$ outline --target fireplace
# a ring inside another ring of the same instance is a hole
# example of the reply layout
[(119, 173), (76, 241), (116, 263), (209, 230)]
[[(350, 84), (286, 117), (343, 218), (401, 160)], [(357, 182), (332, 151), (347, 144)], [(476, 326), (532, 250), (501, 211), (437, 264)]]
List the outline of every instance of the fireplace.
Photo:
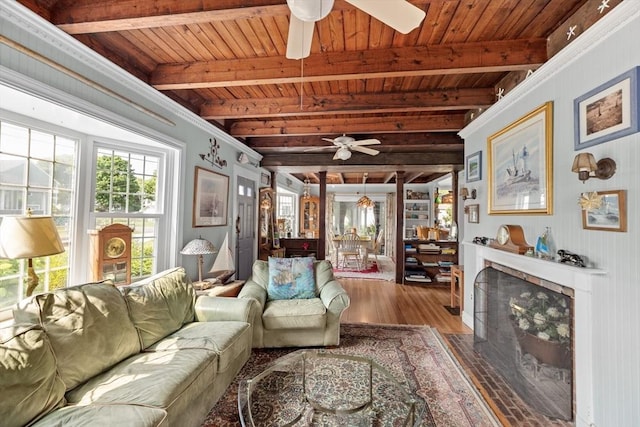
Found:
[[(593, 406), (593, 358), (594, 350), (592, 318), (592, 289), (598, 286), (604, 286), (605, 271), (597, 269), (581, 268), (511, 253), (468, 242), (463, 242), (465, 275), (470, 285), (465, 287), (465, 308), (462, 314), (463, 322), (476, 331), (474, 309), (476, 296), (474, 296), (472, 284), (479, 273), (487, 267), (498, 265), (508, 269), (510, 275), (547, 284), (555, 291), (570, 299), (570, 313), (573, 320), (573, 327), (569, 333), (572, 338), (573, 359), (571, 379), (562, 379), (572, 391), (572, 411), (574, 423), (577, 427), (591, 427), (594, 421)], [(549, 364), (535, 362), (522, 349), (522, 344), (518, 344), (512, 359), (517, 360), (520, 356), (524, 365), (538, 363), (538, 368), (547, 369)], [(501, 327), (509, 327), (512, 335), (507, 334), (505, 339), (517, 339), (513, 326), (503, 317)], [(545, 372), (545, 374), (563, 376), (563, 372), (568, 376), (568, 369), (561, 367), (565, 371)], [(483, 332), (479, 332), (480, 341), (484, 339)], [(510, 297), (505, 297), (507, 307)], [(502, 316), (511, 316), (508, 312)], [(476, 298), (484, 298), (483, 294)], [(568, 381), (573, 381), (570, 387)], [(543, 287), (545, 292), (550, 291)]]
[(573, 421), (573, 347), (572, 343), (573, 307), (573, 290), (492, 262), (476, 276), (474, 287), (474, 349), (494, 367), (511, 387), (535, 411), (552, 418)]

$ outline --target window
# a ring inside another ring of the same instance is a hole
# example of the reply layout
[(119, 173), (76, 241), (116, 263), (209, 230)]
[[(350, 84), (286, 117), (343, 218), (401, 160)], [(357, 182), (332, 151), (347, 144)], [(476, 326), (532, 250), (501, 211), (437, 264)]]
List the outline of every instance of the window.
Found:
[(95, 152), (95, 170), (93, 212), (95, 227), (101, 227), (114, 223), (126, 224), (132, 228), (132, 281), (152, 274), (155, 270), (159, 224), (162, 220), (162, 200), (159, 200), (159, 171), (164, 163), (164, 158), (155, 153), (147, 153), (141, 151), (114, 149), (108, 146), (97, 145)]
[[(69, 274), (70, 238), (74, 233), (75, 176), (78, 144), (78, 140), (54, 133), (42, 131), (0, 120), (0, 215), (25, 215), (29, 208), (34, 215), (52, 215), (66, 251), (58, 255), (33, 259), (34, 269), (40, 280), (38, 290), (50, 290), (66, 286)], [(23, 285), (27, 272), (27, 260), (0, 259), (0, 310), (16, 303), (24, 293)]]
[(282, 188), (278, 188), (277, 193), (277, 200), (276, 204), (277, 208), (277, 216), (278, 232), (280, 233), (280, 237), (290, 237), (295, 234), (295, 230), (297, 229), (296, 212), (296, 195)]

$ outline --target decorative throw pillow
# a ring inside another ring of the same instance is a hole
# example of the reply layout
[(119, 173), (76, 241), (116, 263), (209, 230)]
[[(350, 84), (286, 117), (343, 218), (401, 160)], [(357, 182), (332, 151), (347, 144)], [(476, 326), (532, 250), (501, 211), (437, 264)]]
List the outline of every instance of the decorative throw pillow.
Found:
[(267, 291), (269, 300), (290, 299), (307, 299), (316, 297), (316, 291), (313, 266), (315, 258), (309, 257), (285, 258), (279, 258), (269, 257), (268, 261), (269, 267), (269, 280)]

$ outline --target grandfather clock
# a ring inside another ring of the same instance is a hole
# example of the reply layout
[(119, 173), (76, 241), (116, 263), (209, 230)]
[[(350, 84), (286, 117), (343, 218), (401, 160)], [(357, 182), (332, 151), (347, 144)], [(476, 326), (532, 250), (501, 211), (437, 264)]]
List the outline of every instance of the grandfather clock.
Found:
[(117, 285), (123, 285), (131, 283), (131, 240), (132, 230), (129, 226), (121, 224), (112, 224), (95, 230), (89, 230), (90, 240), (91, 280), (96, 281), (110, 279)]

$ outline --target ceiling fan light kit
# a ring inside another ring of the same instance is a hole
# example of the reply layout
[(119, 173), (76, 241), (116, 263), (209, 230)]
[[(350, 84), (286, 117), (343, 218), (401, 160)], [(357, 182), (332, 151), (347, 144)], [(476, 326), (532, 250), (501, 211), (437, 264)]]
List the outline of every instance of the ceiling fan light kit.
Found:
[(287, 0), (287, 3), (293, 15), (299, 19), (306, 22), (316, 22), (326, 17), (332, 9), (335, 0)]
[(340, 147), (337, 151), (334, 157), (334, 159), (344, 160), (348, 160), (351, 156), (352, 154), (350, 150), (346, 147)]

